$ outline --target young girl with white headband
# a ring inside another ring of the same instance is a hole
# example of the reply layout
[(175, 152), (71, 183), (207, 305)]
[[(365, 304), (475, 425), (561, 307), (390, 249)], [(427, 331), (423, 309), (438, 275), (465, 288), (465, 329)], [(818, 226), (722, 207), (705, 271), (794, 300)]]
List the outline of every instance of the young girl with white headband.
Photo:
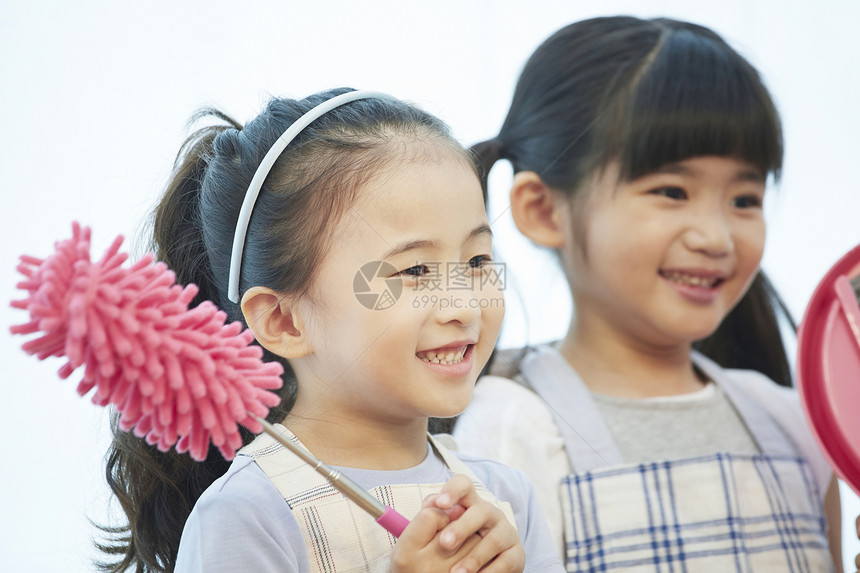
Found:
[[(200, 289), (196, 303), (207, 298), (251, 329), (269, 359), (281, 362), (285, 370), (282, 403), (268, 416), (280, 431), (411, 520), (398, 540), (265, 433), (250, 441), (230, 465), (213, 449), (203, 464), (171, 451), (163, 453), (128, 433), (116, 431), (108, 462), (107, 477), (129, 520), (128, 527), (106, 530), (116, 536), (101, 548), (120, 559), (103, 570), (174, 571), (464, 571), (562, 570), (531, 486), (521, 474), (497, 463), (459, 456), (428, 434), (429, 417), (452, 417), (466, 408), (475, 381), (495, 343), (504, 311), (500, 282), (490, 279), (492, 243), (479, 179), (468, 155), (437, 118), (384, 94), (340, 89), (299, 100), (273, 99), (263, 113), (244, 127), (216, 112), (227, 125), (199, 129), (182, 146), (170, 184), (154, 215), (154, 248), (183, 284), (196, 283)], [(457, 288), (448, 288), (438, 268), (457, 271)], [(429, 299), (425, 286), (432, 279), (438, 298)]]

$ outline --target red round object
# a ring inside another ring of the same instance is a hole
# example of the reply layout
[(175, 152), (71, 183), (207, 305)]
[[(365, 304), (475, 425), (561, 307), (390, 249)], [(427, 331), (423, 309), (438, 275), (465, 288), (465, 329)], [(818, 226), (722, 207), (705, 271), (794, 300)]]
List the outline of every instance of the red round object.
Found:
[(809, 302), (798, 332), (797, 385), (801, 403), (814, 437), (826, 458), (838, 476), (860, 495), (860, 307), (850, 281), (860, 275), (860, 244), (841, 258), (826, 274), (816, 288)]

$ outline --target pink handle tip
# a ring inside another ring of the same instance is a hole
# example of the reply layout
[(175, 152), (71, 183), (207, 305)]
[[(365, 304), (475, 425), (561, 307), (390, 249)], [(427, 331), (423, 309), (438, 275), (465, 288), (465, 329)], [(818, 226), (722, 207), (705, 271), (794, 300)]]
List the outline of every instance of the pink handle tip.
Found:
[(409, 523), (409, 520), (387, 505), (385, 511), (376, 521), (384, 528), (393, 535), (398, 538)]

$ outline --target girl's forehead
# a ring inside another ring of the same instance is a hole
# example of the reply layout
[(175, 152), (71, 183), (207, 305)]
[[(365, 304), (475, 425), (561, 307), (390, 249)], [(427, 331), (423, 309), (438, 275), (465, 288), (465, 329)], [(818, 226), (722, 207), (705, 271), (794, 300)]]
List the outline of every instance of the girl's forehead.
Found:
[(385, 241), (392, 237), (410, 234), (426, 238), (432, 235), (459, 235), (462, 228), (470, 231), (487, 220), (480, 183), (473, 166), (462, 155), (450, 150), (444, 154), (404, 157), (387, 165), (368, 178), (358, 191), (354, 203), (346, 211), (342, 220), (335, 230), (335, 235), (346, 235), (350, 240)]
[[(419, 186), (424, 187), (426, 192), (432, 194), (436, 183), (442, 183), (445, 178), (439, 176), (440, 171), (458, 175), (462, 183), (471, 180), (480, 186), (477, 170), (469, 155), (454, 143), (438, 142), (412, 141), (396, 147), (376, 169), (365, 175), (356, 195), (355, 204), (372, 204), (380, 201), (391, 200), (397, 201), (402, 197), (407, 197), (412, 187)], [(435, 173), (434, 178), (422, 180), (415, 175)], [(391, 184), (392, 180), (399, 180), (399, 185)]]

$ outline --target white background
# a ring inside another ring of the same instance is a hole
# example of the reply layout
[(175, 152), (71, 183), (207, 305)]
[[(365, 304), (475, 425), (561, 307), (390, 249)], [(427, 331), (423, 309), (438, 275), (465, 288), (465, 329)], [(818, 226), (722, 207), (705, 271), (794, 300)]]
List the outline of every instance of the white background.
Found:
[[(270, 94), (300, 97), (335, 85), (379, 89), (419, 104), (445, 119), (465, 145), (494, 136), (501, 124), (521, 65), (539, 42), (562, 25), (588, 16), (626, 13), (643, 16), (670, 16), (700, 22), (720, 32), (761, 70), (783, 114), (787, 144), (784, 179), (769, 208), (770, 232), (764, 265), (798, 319), (819, 277), (845, 252), (860, 241), (860, 195), (855, 181), (860, 152), (859, 2), (849, 0), (791, 1), (743, 0), (706, 1), (532, 0), (525, 2), (481, 0), (295, 2), (291, 0), (247, 2), (204, 1), (127, 3), (85, 0), (32, 2), (0, 0), (0, 213), (0, 301), (17, 298), (15, 265), (19, 254), (48, 255), (54, 241), (68, 236), (73, 219), (93, 227), (95, 256), (119, 233), (132, 238), (163, 186), (193, 110), (214, 103), (243, 122), (254, 116)], [(0, 403), (0, 571), (91, 571), (91, 520), (104, 521), (109, 499), (101, 475), (107, 438), (107, 413), (76, 396), (73, 381), (60, 381), (54, 374), (60, 362), (40, 363), (22, 353), (7, 328), (25, 317), (0, 303), (0, 357), (5, 365)], [(512, 228), (503, 203), (511, 172), (505, 163), (493, 171), (491, 207), (499, 252), (521, 293), (509, 288), (504, 347), (547, 340), (562, 335), (569, 315), (566, 288), (551, 258), (529, 247)], [(846, 564), (860, 549), (852, 530), (860, 503), (845, 487)]]

